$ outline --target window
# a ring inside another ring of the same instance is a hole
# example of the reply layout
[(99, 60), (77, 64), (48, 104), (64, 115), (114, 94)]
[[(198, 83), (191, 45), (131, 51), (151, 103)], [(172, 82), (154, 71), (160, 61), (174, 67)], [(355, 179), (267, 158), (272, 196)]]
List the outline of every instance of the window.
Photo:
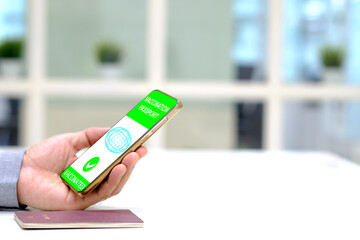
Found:
[[(285, 45), (283, 74), (285, 81), (289, 83), (302, 82), (318, 82), (334, 84), (359, 84), (360, 66), (360, 58), (358, 54), (360, 48), (358, 43), (360, 39), (360, 32), (358, 26), (360, 7), (360, 2), (351, 0), (304, 0), (284, 0), (285, 9), (284, 14), (284, 39)], [(322, 50), (330, 45), (344, 50), (344, 58), (342, 66), (340, 66), (340, 73), (337, 80), (333, 81), (329, 80), (325, 75), (326, 70), (321, 57)]]
[[(360, 13), (360, 0), (227, 0), (223, 1), (209, 0), (192, 1), (166, 0), (149, 1), (141, 0), (115, 0), (93, 1), (90, 5), (84, 0), (69, 1), (35, 0), (21, 8), (27, 22), (23, 26), (23, 36), (26, 40), (26, 68), (25, 81), (10, 81), (11, 77), (3, 77), (0, 81), (0, 95), (7, 99), (20, 99), (20, 109), (19, 139), (21, 144), (31, 145), (51, 135), (66, 131), (76, 131), (92, 125), (110, 126), (120, 118), (136, 101), (155, 88), (161, 89), (181, 99), (184, 103), (184, 109), (151, 139), (152, 146), (176, 148), (213, 148), (238, 149), (250, 148), (273, 150), (285, 149), (322, 150), (332, 151), (360, 162), (360, 153), (354, 150), (359, 142), (359, 132), (356, 122), (359, 117), (358, 104), (360, 100), (359, 77), (360, 65), (359, 53), (360, 32), (358, 25)], [(111, 82), (100, 69), (95, 52), (99, 42), (112, 43), (125, 51), (123, 63), (117, 65), (117, 75), (110, 70)], [(321, 50), (328, 45), (334, 45), (343, 49), (345, 53), (341, 67), (334, 72), (328, 71), (320, 57)], [(341, 135), (352, 149), (324, 144), (335, 130), (323, 129), (328, 125), (340, 127), (338, 120), (343, 122)], [(324, 119), (327, 115), (326, 111), (331, 113), (329, 119)]]
[[(96, 79), (103, 78), (110, 78), (131, 79), (131, 81), (143, 81), (145, 76), (146, 30), (146, 1), (142, 0), (133, 1), (123, 0), (101, 0), (92, 1), (90, 5), (87, 0), (78, 0), (74, 1), (68, 0), (63, 1), (49, 0), (47, 3), (48, 10), (47, 29), (48, 46), (47, 55), (47, 73), (49, 77), (66, 79), (71, 78)], [(100, 62), (99, 52), (100, 45), (115, 45), (119, 52), (118, 62), (111, 69), (104, 67)]]
[(24, 0), (18, 0), (10, 1), (2, 0), (0, 3), (0, 79), (20, 79), (24, 76), (26, 71), (25, 62), (25, 56), (26, 34), (27, 30), (25, 21), (26, 17), (26, 5)]

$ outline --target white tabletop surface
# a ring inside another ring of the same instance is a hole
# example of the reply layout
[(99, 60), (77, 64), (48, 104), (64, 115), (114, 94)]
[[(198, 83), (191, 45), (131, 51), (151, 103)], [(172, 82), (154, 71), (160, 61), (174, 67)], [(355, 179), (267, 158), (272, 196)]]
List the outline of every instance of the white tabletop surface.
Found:
[(144, 220), (144, 228), (128, 229), (83, 229), (61, 230), (22, 230), (13, 219), (13, 211), (0, 210), (0, 219), (1, 239), (19, 237), (18, 239), (102, 239), (106, 238), (127, 239), (285, 239), (360, 239), (360, 167), (346, 160), (328, 153), (284, 152), (214, 151), (168, 151), (150, 150), (149, 154), (139, 162), (128, 183), (119, 195), (94, 206), (90, 209), (130, 209)]

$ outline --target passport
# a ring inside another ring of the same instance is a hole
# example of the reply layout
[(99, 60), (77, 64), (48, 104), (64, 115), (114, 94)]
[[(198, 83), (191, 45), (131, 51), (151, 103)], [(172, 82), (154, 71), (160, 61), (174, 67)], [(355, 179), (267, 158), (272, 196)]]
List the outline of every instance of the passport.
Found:
[(128, 228), (137, 227), (143, 227), (144, 222), (130, 210), (123, 209), (121, 210), (89, 210), (67, 211), (25, 211), (15, 212), (14, 217), (15, 221), (24, 229), (48, 229), (71, 228), (120, 228), (124, 227)]

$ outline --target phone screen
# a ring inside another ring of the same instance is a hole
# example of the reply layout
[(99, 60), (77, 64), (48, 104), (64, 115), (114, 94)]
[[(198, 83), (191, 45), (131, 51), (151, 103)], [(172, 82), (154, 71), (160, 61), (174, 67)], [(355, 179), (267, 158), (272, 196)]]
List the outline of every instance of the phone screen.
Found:
[(157, 130), (157, 123), (160, 127), (162, 121), (167, 121), (166, 115), (172, 111), (178, 103), (178, 100), (158, 90), (155, 90), (150, 93), (125, 116), (118, 122), (102, 137), (61, 174), (61, 177), (78, 192), (82, 191), (94, 181), (116, 161), (125, 155), (127, 150), (136, 144), (141, 140), (145, 141), (153, 132)]

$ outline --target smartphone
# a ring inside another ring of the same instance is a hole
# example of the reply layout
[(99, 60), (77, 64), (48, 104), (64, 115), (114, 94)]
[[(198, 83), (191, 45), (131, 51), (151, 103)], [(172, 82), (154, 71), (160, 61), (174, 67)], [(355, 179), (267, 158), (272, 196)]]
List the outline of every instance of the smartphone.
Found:
[(127, 154), (134, 151), (139, 147), (151, 136), (169, 120), (181, 109), (182, 105), (181, 101), (159, 90), (155, 90), (151, 92), (119, 121), (102, 137), (61, 174), (63, 181), (74, 191), (79, 195), (83, 197), (87, 195), (97, 187), (106, 177), (110, 173), (111, 169), (120, 163)]

